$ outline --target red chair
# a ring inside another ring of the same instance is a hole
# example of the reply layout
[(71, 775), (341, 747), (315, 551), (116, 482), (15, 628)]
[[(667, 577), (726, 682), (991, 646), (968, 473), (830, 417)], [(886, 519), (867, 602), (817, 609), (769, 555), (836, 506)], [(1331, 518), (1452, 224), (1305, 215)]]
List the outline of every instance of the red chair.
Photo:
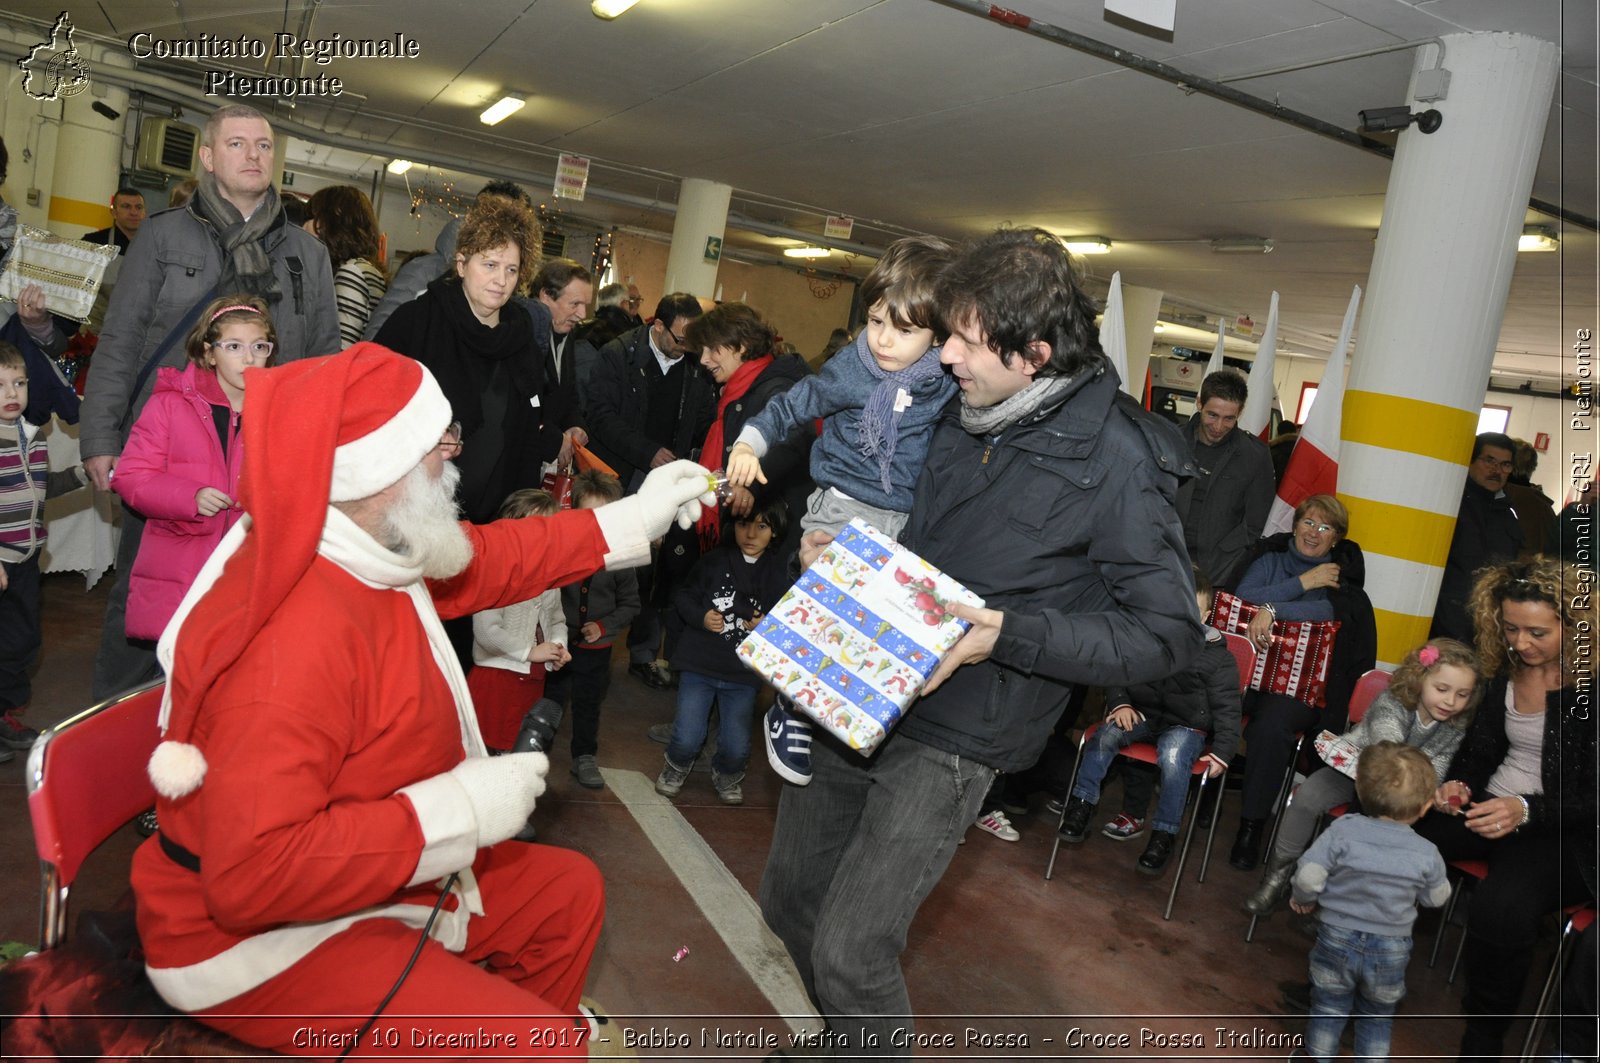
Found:
[(1560, 987), (1565, 967), (1570, 956), (1568, 944), (1583, 934), (1595, 920), (1596, 908), (1586, 905), (1575, 905), (1564, 910), (1562, 926), (1552, 964), (1537, 1002), (1523, 1046), (1520, 1058), (1526, 1062), (1545, 1056), (1535, 1054), (1542, 1028), (1546, 1020), (1555, 1009), (1555, 1004), (1560, 995)]
[[(1353, 689), (1347, 712), (1347, 730), (1360, 722), (1377, 696), (1387, 689), (1392, 677), (1390, 672), (1375, 668), (1363, 673)], [(1294, 795), (1292, 791), (1283, 803), (1283, 810), (1274, 820), (1273, 829), (1268, 840), (1266, 850), (1269, 854), (1272, 852), (1282, 815), (1293, 801)], [(1349, 811), (1349, 804), (1342, 804), (1327, 811), (1327, 818), (1338, 818)], [(1251, 943), (1260, 917), (1252, 913), (1245, 940)]]
[[(1224, 632), (1224, 637), (1238, 667), (1241, 692), (1245, 689), (1255, 665), (1255, 649), (1245, 636)], [(1057, 831), (1044, 877), (1048, 880), (1052, 878), (1054, 865), (1061, 845), (1059, 832), (1078, 772), (1086, 743), (1100, 727), (1099, 722), (1085, 729), (1080, 739), (1077, 756), (1062, 813), (1058, 816)], [(1197, 821), (1196, 815), (1190, 813), (1163, 916), (1166, 921), (1170, 919)], [(1157, 764), (1157, 748), (1152, 742), (1135, 742), (1121, 749), (1118, 755), (1153, 766)], [(1206, 797), (1206, 788), (1210, 781), (1204, 756), (1210, 750), (1208, 745), (1194, 764), (1191, 774), (1200, 780), (1194, 806), (1197, 811)], [(1197, 883), (1204, 883), (1218, 817), (1213, 813)], [(1221, 800), (1225, 775), (1217, 778), (1217, 803)]]
[(28, 805), (41, 867), (40, 950), (58, 947), (66, 937), (68, 893), (87, 856), (125, 823), (154, 804), (156, 796), (145, 767), (160, 737), (157, 724), (164, 683), (159, 682), (100, 703), (45, 731), (33, 745), (27, 764)]

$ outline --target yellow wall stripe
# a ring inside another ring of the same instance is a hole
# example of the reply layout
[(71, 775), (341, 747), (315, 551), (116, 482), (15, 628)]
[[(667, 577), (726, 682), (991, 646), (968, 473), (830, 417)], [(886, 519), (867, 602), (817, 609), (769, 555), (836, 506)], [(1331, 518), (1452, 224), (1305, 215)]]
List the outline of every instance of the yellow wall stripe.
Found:
[[(60, 223), (66, 226), (81, 227), (90, 230), (105, 228), (111, 224), (111, 215), (108, 206), (103, 203), (93, 203), (63, 197), (51, 196), (48, 216), (50, 223)], [(56, 235), (76, 239), (84, 234), (75, 232), (64, 232)]]
[(1389, 662), (1391, 666), (1398, 664), (1407, 653), (1419, 646), (1426, 640), (1432, 621), (1432, 617), (1421, 617), (1375, 608), (1374, 612), (1377, 626), (1377, 657), (1380, 662)]
[(1468, 463), (1480, 413), (1412, 398), (1374, 392), (1351, 390), (1346, 395), (1342, 420), (1342, 436), (1344, 440), (1422, 455), (1462, 465)]
[(1443, 566), (1447, 558), (1456, 520), (1456, 514), (1446, 515), (1342, 494), (1338, 496), (1349, 512), (1351, 537), (1361, 544), (1363, 550), (1432, 566)]

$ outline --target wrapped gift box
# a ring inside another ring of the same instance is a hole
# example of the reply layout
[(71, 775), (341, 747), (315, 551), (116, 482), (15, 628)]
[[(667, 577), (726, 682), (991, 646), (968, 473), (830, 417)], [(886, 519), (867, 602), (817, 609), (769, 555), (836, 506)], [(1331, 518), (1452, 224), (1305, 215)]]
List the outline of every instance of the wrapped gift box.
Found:
[(737, 648), (742, 660), (794, 703), (801, 712), (858, 751), (872, 753), (905, 712), (938, 664), (971, 625), (947, 612), (950, 601), (981, 608), (982, 600), (907, 549), (860, 520), (852, 520)]

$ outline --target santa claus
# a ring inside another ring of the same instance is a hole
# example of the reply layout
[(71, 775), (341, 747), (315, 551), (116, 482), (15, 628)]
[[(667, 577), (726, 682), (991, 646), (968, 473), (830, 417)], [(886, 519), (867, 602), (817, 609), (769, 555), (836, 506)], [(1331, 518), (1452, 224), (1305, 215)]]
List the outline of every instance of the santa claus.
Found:
[(539, 752), (487, 757), (464, 680), (440, 620), (527, 599), (599, 569), (640, 565), (674, 518), (689, 527), (707, 496), (708, 472), (684, 460), (654, 470), (636, 495), (602, 508), (472, 527), (455, 519), (451, 408), (426, 368), (374, 344), (360, 344), (340, 354), (247, 373), (242, 518), (212, 556), (160, 642), (159, 653), (170, 678), (162, 716), (165, 739), (150, 761), (161, 831), (136, 853), (132, 878), (149, 978), (167, 1002), (251, 1044), (300, 1055), (378, 1055), (582, 1057), (589, 1028), (578, 1002), (604, 913), (600, 873), (573, 851), (512, 841), (543, 791), (547, 761)]

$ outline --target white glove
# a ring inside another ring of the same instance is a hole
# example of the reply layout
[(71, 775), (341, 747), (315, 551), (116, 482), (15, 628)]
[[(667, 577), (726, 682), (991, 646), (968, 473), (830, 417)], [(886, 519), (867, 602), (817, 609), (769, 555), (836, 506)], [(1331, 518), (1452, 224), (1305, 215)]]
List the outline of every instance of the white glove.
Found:
[(510, 838), (522, 829), (534, 808), (536, 799), (544, 793), (549, 761), (544, 753), (531, 752), (489, 757), (470, 757), (448, 772), (466, 792), (477, 822), (478, 848), (490, 846)]
[(702, 505), (716, 505), (715, 491), (711, 489), (711, 475), (707, 469), (690, 460), (678, 460), (655, 469), (648, 474), (635, 496), (647, 538), (654, 539), (663, 536), (675, 519), (681, 528), (688, 529), (700, 518)]

